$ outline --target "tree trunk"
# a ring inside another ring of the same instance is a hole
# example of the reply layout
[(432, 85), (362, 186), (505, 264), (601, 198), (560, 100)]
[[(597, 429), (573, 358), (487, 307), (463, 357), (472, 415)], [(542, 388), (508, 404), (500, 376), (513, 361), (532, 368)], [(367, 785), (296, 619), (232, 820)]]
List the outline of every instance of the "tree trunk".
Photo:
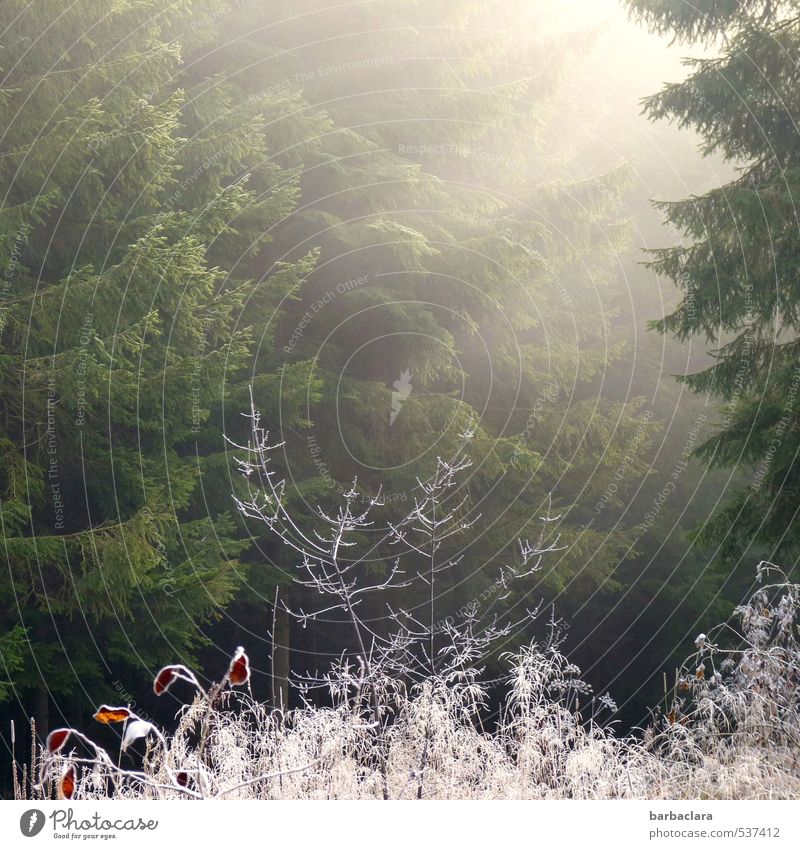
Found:
[(288, 708), (288, 681), (290, 664), (289, 660), (290, 654), (290, 620), (287, 613), (279, 608), (276, 612), (274, 633), (272, 681), (272, 696), (274, 706), (280, 708)]
[(47, 736), (49, 732), (49, 694), (46, 686), (43, 684), (35, 690), (33, 700), (33, 717), (35, 721), (37, 733), (40, 739), (44, 740)]

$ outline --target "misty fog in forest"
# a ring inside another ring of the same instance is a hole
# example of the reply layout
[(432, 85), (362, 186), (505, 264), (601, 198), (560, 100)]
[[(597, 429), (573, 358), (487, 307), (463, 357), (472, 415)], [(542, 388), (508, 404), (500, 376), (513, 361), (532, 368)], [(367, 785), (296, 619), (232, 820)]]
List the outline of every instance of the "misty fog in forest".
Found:
[[(467, 736), (497, 746), (474, 771), (523, 773), (524, 747), (511, 716), (524, 700), (522, 680), (540, 682), (540, 728), (574, 724), (554, 769), (581, 775), (567, 750), (608, 753), (628, 784), (563, 793), (667, 797), (680, 782), (659, 773), (669, 737), (684, 733), (701, 750), (722, 720), (757, 737), (750, 655), (717, 665), (714, 651), (789, 657), (798, 599), (788, 589), (799, 549), (796, 450), (800, 436), (795, 221), (797, 67), (790, 59), (800, 40), (800, 3), (637, 0), (365, 1), (340, 4), (328, 0), (10, 1), (0, 7), (0, 229), (0, 519), (7, 566), (0, 578), (0, 733), (5, 751), (1, 795), (22, 794), (10, 762), (28, 758), (27, 724), (43, 750), (29, 798), (95, 793), (69, 762), (67, 741), (50, 733), (99, 721), (108, 744), (121, 721), (144, 722), (122, 739), (149, 777), (130, 794), (224, 795), (222, 786), (180, 766), (181, 752), (212, 762), (219, 739), (250, 733), (226, 712), (238, 697), (269, 756), (247, 776), (223, 760), (208, 770), (264, 799), (276, 791), (258, 772), (284, 776), (279, 747), (291, 745), (291, 779), (280, 796), (444, 798), (463, 780), (457, 763), (434, 780), (434, 706)], [(779, 748), (797, 746), (796, 672), (779, 667), (774, 700), (781, 717)], [(320, 740), (365, 734), (346, 756), (368, 775), (333, 791), (323, 782), (340, 775)], [(760, 795), (768, 779), (748, 785), (749, 736), (727, 796)], [(765, 561), (785, 570), (769, 591), (759, 589)], [(537, 794), (550, 778), (522, 777), (513, 792)], [(189, 703), (173, 739), (161, 733)], [(471, 795), (504, 796), (490, 780)], [(66, 757), (58, 788), (48, 772)], [(470, 741), (461, 762), (484, 750)]]

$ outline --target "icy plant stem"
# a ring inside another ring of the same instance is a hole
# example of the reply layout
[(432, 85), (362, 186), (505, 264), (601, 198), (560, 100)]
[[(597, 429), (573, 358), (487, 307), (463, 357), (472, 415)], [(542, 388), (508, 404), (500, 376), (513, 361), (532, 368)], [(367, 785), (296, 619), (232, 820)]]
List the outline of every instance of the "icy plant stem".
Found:
[(372, 668), (364, 641), (360, 622), (354, 610), (349, 589), (341, 571), (338, 558), (346, 517), (349, 513), (349, 506), (336, 535), (332, 549), (332, 560), (340, 586), (342, 595), (359, 649), (364, 666), (365, 677), (369, 681), (370, 699), (373, 717), (377, 731), (378, 755), (382, 780), (382, 794), (384, 800), (388, 800), (388, 783), (384, 735), (382, 728), (381, 714), (377, 696), (376, 684), (372, 675)]
[(204, 752), (209, 735), (214, 702), (221, 692), (225, 683), (225, 679), (223, 681), (212, 685), (205, 696), (206, 708), (201, 724), (200, 738), (197, 751), (198, 781), (198, 785), (201, 789), (201, 793), (205, 796), (205, 785), (203, 761)]
[[(435, 624), (435, 594), (434, 590), (435, 570), (435, 561), (437, 540), (436, 533), (436, 499), (433, 499), (432, 506), (431, 548), (429, 568), (429, 648), (431, 672), (435, 677), (436, 671), (434, 638)], [(434, 486), (438, 486), (438, 480), (439, 470), (437, 465), (436, 476)]]
[(417, 799), (421, 800), (423, 795), (425, 771), (428, 765), (430, 744), (431, 740), (431, 726), (433, 699), (433, 694), (431, 693), (426, 722), (423, 750), (420, 761), (417, 790)]

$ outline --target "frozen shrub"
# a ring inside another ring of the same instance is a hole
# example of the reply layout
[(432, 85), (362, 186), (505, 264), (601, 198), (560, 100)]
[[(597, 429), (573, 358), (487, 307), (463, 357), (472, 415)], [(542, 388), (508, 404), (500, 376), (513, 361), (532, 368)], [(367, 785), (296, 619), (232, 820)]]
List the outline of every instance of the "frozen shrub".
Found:
[[(664, 756), (722, 771), (728, 770), (738, 775), (737, 782), (748, 784), (747, 770), (755, 763), (769, 762), (769, 770), (778, 787), (797, 780), (800, 749), (800, 697), (797, 690), (800, 677), (800, 643), (798, 639), (800, 600), (800, 585), (791, 582), (777, 566), (763, 561), (757, 568), (758, 587), (748, 600), (735, 609), (733, 624), (725, 623), (695, 638), (696, 651), (689, 656), (678, 674), (670, 711), (648, 731), (648, 744), (661, 749)], [(756, 777), (764, 770), (756, 769)]]
[[(796, 648), (796, 587), (784, 581), (761, 588), (737, 613), (743, 626), (738, 647), (722, 648), (723, 627), (712, 630), (682, 671), (695, 674), (689, 695), (678, 687), (672, 713), (649, 728), (642, 739), (616, 736), (601, 714), (592, 713), (591, 692), (554, 640), (505, 656), (509, 669), (506, 698), (494, 729), (483, 727), (485, 692), (472, 677), (430, 675), (406, 692), (402, 686), (377, 686), (383, 707), (393, 715), (382, 736), (376, 736), (359, 672), (341, 664), (331, 672), (331, 707), (306, 706), (290, 711), (274, 710), (222, 681), (212, 705), (208, 692), (200, 690), (184, 710), (172, 735), (147, 728), (148, 748), (140, 770), (120, 770), (108, 754), (75, 729), (57, 729), (49, 737), (35, 794), (76, 798), (380, 799), (502, 799), (631, 798), (654, 799), (733, 798), (797, 798), (800, 794), (797, 739)], [(124, 707), (98, 710), (100, 720), (117, 721)], [(696, 678), (700, 662), (710, 674)]]

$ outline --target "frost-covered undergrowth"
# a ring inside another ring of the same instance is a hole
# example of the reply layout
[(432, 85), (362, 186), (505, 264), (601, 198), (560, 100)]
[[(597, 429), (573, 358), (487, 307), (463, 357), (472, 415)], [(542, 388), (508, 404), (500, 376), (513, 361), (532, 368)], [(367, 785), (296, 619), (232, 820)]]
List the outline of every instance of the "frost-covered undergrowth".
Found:
[[(485, 692), (469, 669), (409, 686), (390, 678), (368, 689), (362, 672), (344, 664), (333, 670), (329, 679), (335, 706), (282, 712), (255, 702), (236, 685), (246, 684), (250, 669), (240, 649), (222, 683), (200, 693), (185, 709), (174, 732), (168, 736), (121, 708), (101, 708), (96, 717), (104, 722), (124, 721), (123, 743), (146, 739), (147, 752), (140, 770), (119, 770), (116, 759), (71, 728), (52, 732), (38, 768), (40, 784), (17, 795), (135, 798), (339, 799), (738, 798), (800, 798), (800, 715), (798, 703), (800, 586), (781, 579), (761, 586), (737, 612), (736, 626), (724, 625), (697, 637), (696, 649), (680, 672), (667, 713), (656, 713), (652, 725), (637, 737), (617, 738), (601, 715), (614, 712), (608, 697), (596, 701), (557, 645), (532, 646), (505, 658), (510, 670), (504, 706), (492, 730), (483, 729)], [(191, 673), (178, 665), (162, 671), (155, 688), (192, 681)], [(763, 563), (758, 578), (774, 570)], [(382, 722), (373, 722), (377, 702)]]

